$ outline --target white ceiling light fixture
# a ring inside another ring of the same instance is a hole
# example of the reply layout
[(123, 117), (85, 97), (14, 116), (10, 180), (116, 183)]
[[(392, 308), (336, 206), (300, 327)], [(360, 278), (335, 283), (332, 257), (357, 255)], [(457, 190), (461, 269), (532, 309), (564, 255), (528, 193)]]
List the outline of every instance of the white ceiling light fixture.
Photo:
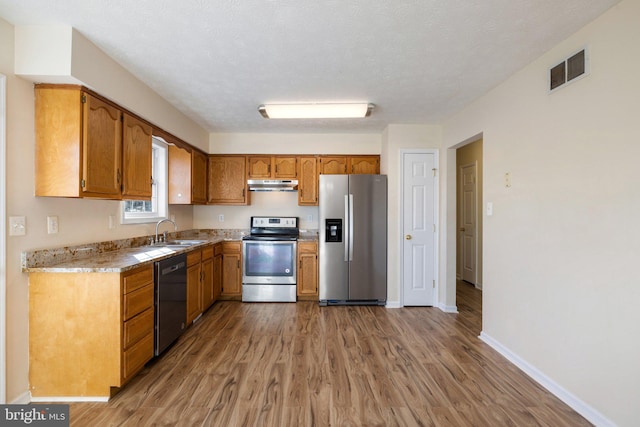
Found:
[(300, 104), (264, 104), (259, 106), (258, 110), (264, 118), (277, 119), (313, 119), (336, 118), (360, 118), (369, 117), (375, 105), (371, 103), (302, 103)]

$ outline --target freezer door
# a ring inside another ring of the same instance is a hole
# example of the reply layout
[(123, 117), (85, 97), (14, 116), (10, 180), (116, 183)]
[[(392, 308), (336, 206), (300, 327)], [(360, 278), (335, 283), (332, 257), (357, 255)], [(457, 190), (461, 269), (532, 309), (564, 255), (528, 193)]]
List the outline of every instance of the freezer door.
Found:
[(349, 193), (352, 200), (351, 211), (352, 222), (349, 226), (352, 237), (350, 252), (352, 252), (349, 271), (349, 300), (371, 300), (386, 301), (387, 295), (387, 175), (349, 175)]
[[(319, 295), (320, 301), (341, 300), (348, 300), (348, 262), (345, 257), (348, 241), (347, 218), (345, 211), (347, 207), (345, 203), (348, 199), (348, 175), (320, 175), (319, 180), (320, 184), (319, 189)], [(327, 230), (331, 230), (331, 225), (338, 223), (334, 220), (341, 220), (341, 239), (336, 239), (327, 235)], [(326, 226), (329, 219), (329, 227)]]

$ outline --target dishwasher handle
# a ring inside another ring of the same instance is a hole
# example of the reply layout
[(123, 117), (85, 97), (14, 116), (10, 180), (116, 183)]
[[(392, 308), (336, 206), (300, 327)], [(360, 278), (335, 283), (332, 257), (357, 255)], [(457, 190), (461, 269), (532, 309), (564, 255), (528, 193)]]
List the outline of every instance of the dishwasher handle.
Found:
[(172, 265), (161, 270), (161, 275), (165, 275), (170, 274), (176, 271), (185, 267), (185, 262), (180, 262), (180, 263)]

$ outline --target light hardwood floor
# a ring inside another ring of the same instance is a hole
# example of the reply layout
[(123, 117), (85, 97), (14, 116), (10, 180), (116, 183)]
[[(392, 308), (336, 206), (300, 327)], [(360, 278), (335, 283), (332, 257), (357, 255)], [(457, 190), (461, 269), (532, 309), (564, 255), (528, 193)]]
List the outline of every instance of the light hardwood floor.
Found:
[(481, 328), (481, 293), (468, 284), (458, 282), (458, 314), (446, 314), (436, 308), (392, 308), (360, 306), (320, 308), (317, 303), (303, 302), (297, 304), (218, 302), (160, 358), (150, 363), (144, 371), (107, 403), (72, 403), (70, 410), (71, 426), (84, 426), (362, 426), (582, 426), (590, 424), (580, 416), (521, 372), (478, 338)]

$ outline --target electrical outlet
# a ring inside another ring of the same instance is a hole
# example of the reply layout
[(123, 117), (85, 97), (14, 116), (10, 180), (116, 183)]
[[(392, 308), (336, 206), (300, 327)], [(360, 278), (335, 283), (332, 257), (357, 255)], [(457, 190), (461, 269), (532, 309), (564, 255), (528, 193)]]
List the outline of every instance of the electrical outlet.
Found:
[(56, 216), (47, 216), (47, 230), (48, 234), (57, 234), (58, 232), (58, 217)]
[(314, 215), (311, 214), (307, 215), (307, 222), (313, 222), (313, 216)]
[(218, 221), (220, 222), (224, 222), (224, 214), (219, 214), (218, 217)]
[(115, 215), (109, 215), (108, 222), (108, 228), (111, 229), (115, 229), (116, 225), (116, 220)]

